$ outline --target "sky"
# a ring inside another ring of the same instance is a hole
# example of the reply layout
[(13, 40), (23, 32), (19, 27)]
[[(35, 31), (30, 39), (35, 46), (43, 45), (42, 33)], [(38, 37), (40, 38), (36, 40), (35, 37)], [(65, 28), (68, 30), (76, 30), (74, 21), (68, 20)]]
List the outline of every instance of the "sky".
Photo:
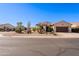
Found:
[(29, 22), (31, 22), (31, 26), (36, 26), (34, 25), (40, 22), (44, 22), (47, 21), (53, 23), (63, 20), (64, 20), (68, 22), (79, 22), (79, 4), (77, 3), (5, 3), (7, 4), (3, 3), (5, 4), (1, 3), (3, 4), (0, 3), (0, 24), (9, 23), (16, 26), (17, 24), (17, 22), (22, 22), (24, 26), (27, 26), (27, 22), (31, 21)]

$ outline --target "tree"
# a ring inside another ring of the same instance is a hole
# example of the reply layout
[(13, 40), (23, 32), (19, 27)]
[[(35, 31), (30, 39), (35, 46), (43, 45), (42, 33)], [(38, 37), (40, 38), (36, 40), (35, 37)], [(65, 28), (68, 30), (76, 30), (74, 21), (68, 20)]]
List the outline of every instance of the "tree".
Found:
[(27, 32), (28, 34), (31, 33), (31, 25), (30, 20), (27, 24)]
[(17, 33), (22, 33), (23, 29), (24, 31), (24, 26), (22, 26), (22, 22), (17, 22), (17, 26), (15, 30)]
[(27, 28), (30, 28), (31, 26), (30, 20), (27, 24)]

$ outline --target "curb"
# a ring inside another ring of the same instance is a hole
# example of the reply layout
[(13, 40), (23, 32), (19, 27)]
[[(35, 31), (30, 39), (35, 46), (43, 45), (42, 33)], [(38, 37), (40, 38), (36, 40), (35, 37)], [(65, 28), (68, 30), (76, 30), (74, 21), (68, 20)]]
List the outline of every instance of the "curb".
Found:
[(0, 36), (0, 37), (4, 38), (8, 37), (13, 38), (79, 38), (79, 37), (67, 37), (55, 36), (51, 37), (53, 36)]

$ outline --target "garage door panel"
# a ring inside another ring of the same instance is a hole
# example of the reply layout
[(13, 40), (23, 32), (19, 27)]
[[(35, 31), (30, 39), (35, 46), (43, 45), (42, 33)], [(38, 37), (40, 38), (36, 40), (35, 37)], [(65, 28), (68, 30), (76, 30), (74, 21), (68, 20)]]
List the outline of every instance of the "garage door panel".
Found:
[(68, 32), (68, 27), (56, 27), (56, 31), (59, 32)]

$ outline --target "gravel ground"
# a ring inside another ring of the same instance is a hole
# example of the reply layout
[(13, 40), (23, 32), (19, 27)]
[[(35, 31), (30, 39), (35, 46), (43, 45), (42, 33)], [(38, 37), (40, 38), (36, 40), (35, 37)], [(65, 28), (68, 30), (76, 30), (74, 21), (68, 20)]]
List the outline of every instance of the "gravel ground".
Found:
[(55, 33), (58, 35), (48, 34), (40, 34), (36, 33), (28, 34), (20, 34), (13, 32), (0, 32), (0, 37), (21, 37), (34, 38), (79, 38), (79, 33)]

